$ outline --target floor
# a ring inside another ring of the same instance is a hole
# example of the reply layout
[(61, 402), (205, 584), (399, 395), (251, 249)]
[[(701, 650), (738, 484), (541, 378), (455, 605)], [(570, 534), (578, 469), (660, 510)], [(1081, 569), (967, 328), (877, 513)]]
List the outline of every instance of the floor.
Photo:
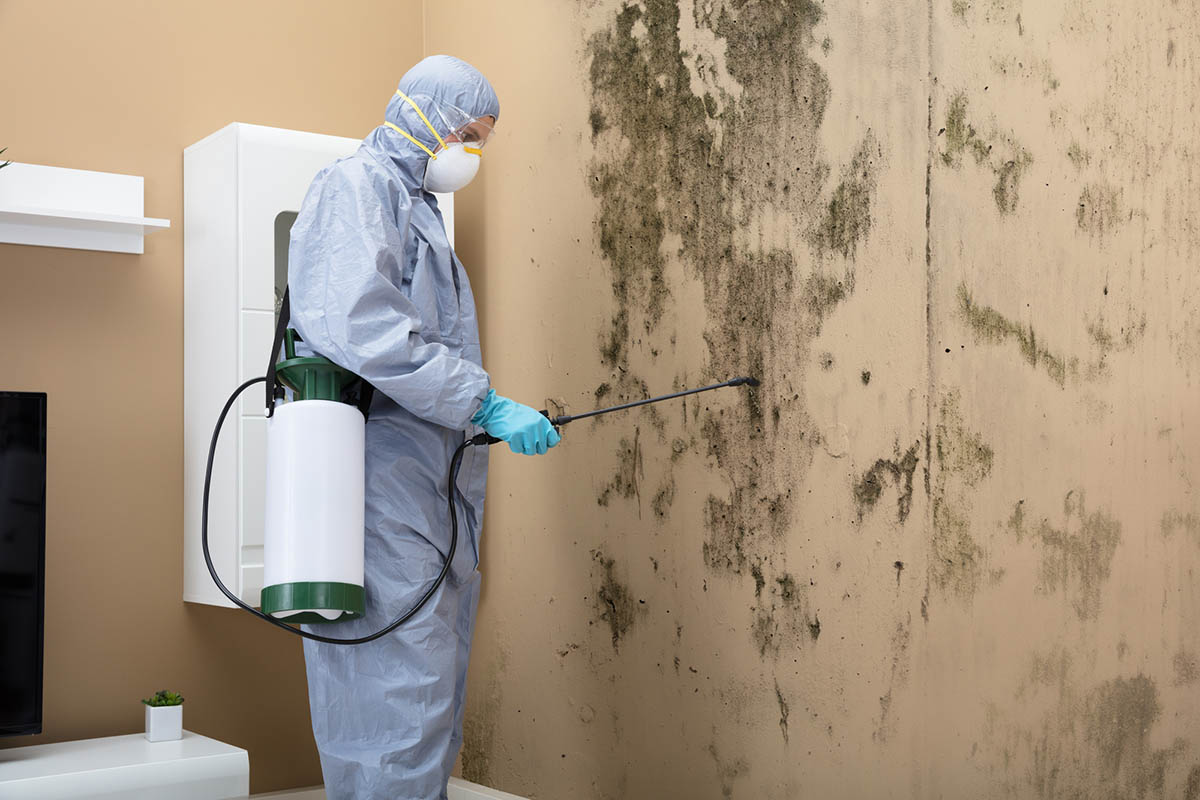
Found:
[[(485, 787), (456, 778), (450, 778), (448, 796), (449, 800), (526, 800), (518, 796)], [(258, 800), (262, 798), (271, 798), (291, 800), (325, 800), (325, 794), (323, 788), (319, 786), (271, 793), (254, 795), (254, 800)]]

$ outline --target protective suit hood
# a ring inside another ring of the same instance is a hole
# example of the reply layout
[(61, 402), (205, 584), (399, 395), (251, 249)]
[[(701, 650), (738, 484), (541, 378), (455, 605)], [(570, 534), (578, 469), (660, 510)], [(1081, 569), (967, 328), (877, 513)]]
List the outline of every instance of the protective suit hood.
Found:
[[(425, 58), (413, 67), (401, 78), (398, 88), (415, 102), (443, 137), (450, 132), (443, 119), (453, 116), (450, 109), (461, 109), (473, 117), (492, 116), (498, 120), (500, 111), (498, 98), (492, 86), (479, 70), (463, 60), (448, 55), (436, 55)], [(400, 167), (407, 181), (413, 181), (409, 188), (420, 187), (429, 156), (402, 136), (384, 125), (380, 125), (366, 138), (365, 143), (388, 154)], [(385, 110), (385, 119), (403, 129), (431, 150), (436, 150), (439, 142), (412, 107), (394, 93)]]

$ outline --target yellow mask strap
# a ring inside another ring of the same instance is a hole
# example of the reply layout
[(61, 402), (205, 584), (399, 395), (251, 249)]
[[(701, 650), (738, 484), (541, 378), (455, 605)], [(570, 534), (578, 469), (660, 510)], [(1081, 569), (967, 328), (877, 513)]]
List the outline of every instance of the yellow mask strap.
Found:
[[(412, 107), (433, 134), (442, 148), (446, 148), (446, 143), (416, 103), (408, 96), (399, 90), (396, 90), (395, 94), (400, 97)], [(426, 152), (430, 152), (428, 148), (422, 147)], [(414, 137), (409, 136), (410, 140), (415, 141)]]
[(385, 121), (385, 125), (399, 133), (429, 155), (432, 160), (437, 160), (436, 154), (406, 131), (389, 121)]
[(464, 146), (464, 152), (471, 154), (476, 155), (481, 157), (483, 151), (479, 148)]

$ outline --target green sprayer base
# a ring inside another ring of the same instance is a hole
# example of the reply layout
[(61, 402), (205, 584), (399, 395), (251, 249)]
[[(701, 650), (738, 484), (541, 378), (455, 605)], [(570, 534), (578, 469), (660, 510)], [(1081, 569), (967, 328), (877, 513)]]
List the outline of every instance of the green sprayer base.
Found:
[[(363, 587), (351, 584), (332, 582), (295, 582), (264, 587), (261, 594), (261, 611), (285, 622), (313, 624), (336, 622), (362, 617), (365, 611), (365, 592)], [(339, 616), (331, 620), (318, 613), (314, 609), (337, 612), (341, 612)]]

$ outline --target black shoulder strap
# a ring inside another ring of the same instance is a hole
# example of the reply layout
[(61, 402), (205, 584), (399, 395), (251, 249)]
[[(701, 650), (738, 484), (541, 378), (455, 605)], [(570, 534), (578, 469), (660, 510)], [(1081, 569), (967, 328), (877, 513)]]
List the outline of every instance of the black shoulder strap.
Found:
[(266, 375), (265, 403), (266, 417), (272, 417), (276, 399), (284, 396), (283, 387), (279, 384), (276, 374), (276, 366), (280, 351), (284, 340), (285, 332), (290, 321), (290, 304), (289, 287), (285, 286), (276, 327)]
[[(287, 327), (290, 321), (290, 289), (285, 287), (271, 350), (270, 360), (266, 375), (266, 417), (273, 416), (275, 401), (284, 397), (284, 388), (276, 377), (276, 366), (284, 340)], [(354, 386), (355, 405), (362, 414), (365, 422), (368, 416), (374, 392), (374, 386), (360, 377)]]

